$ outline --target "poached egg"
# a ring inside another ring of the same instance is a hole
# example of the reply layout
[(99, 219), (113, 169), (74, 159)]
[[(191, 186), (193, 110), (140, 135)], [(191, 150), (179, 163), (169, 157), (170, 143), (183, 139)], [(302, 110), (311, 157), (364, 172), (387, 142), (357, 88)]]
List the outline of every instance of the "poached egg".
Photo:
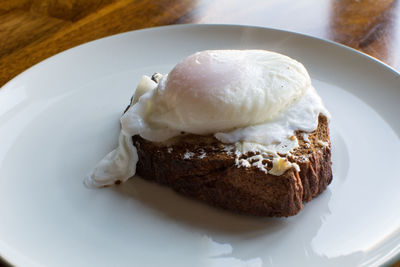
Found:
[(279, 114), (301, 98), (311, 85), (311, 80), (305, 67), (300, 63), (284, 55), (264, 50), (209, 50), (196, 53), (186, 58), (174, 67), (170, 73), (162, 77), (155, 89), (148, 92), (134, 105), (123, 116), (121, 121), (124, 134), (132, 136), (138, 134), (150, 141), (164, 141), (182, 131), (189, 133), (202, 135), (230, 131), (234, 129), (260, 124), (276, 118)]
[[(137, 88), (129, 109), (121, 118), (121, 130), (118, 148), (107, 155), (85, 179), (85, 184), (91, 187), (102, 187), (125, 181), (134, 175), (138, 157), (136, 149), (132, 143), (131, 136), (138, 135), (147, 140), (155, 142), (163, 142), (184, 132), (193, 134), (204, 135), (212, 134), (223, 143), (235, 145), (237, 157), (251, 151), (271, 155), (275, 163), (280, 161), (280, 155), (289, 153), (298, 147), (298, 140), (293, 136), (295, 131), (300, 130), (307, 132), (313, 132), (318, 127), (318, 117), (320, 112), (329, 118), (329, 114), (312, 85), (308, 72), (301, 63), (284, 55), (264, 50), (208, 50), (198, 52), (189, 56), (176, 65), (168, 75), (158, 75), (154, 80), (144, 75)], [(274, 173), (279, 176), (288, 168), (297, 167), (288, 163), (285, 168)], [(249, 162), (236, 160), (238, 167), (248, 167)], [(267, 171), (261, 164), (261, 158), (255, 166)]]

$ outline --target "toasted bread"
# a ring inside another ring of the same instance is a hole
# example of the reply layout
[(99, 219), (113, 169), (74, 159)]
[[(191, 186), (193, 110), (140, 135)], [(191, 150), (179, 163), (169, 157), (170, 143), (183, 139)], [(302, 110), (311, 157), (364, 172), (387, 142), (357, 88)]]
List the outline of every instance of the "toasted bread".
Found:
[[(132, 136), (133, 143), (137, 148), (139, 159), (137, 166), (137, 174), (146, 179), (169, 186), (181, 194), (201, 200), (214, 206), (249, 215), (286, 217), (297, 214), (303, 207), (303, 203), (311, 200), (325, 190), (332, 180), (331, 161), (331, 148), (329, 134), (328, 122), (325, 116), (319, 115), (317, 130), (309, 134), (299, 131), (295, 133), (299, 143), (299, 147), (289, 155), (283, 156), (290, 162), (298, 165), (300, 169), (290, 168), (281, 175), (277, 176), (253, 166), (249, 167), (239, 166), (235, 163), (237, 155), (234, 150), (236, 146), (222, 143), (212, 136), (204, 136), (189, 134), (183, 134), (166, 142), (160, 143), (150, 142), (138, 136)], [(272, 169), (272, 162), (268, 162), (268, 168)]]

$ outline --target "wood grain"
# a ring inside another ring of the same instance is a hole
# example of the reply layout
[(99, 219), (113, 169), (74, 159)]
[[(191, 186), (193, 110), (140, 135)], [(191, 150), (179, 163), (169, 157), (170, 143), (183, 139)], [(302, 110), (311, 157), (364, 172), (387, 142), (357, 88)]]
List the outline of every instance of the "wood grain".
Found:
[[(59, 14), (52, 8), (34, 8), (30, 5), (28, 10), (14, 10), (11, 15), (7, 15), (11, 12), (3, 14), (0, 18), (1, 23), (3, 16), (5, 21), (9, 21), (10, 26), (4, 27), (0, 33), (3, 39), (5, 48), (10, 48), (0, 56), (0, 84), (3, 84), (22, 71), (48, 57), (67, 49), (92, 40), (114, 34), (142, 28), (170, 24), (194, 7), (192, 1), (159, 1), (154, 3), (153, 1), (137, 1), (121, 0), (93, 9), (93, 12), (74, 22), (69, 20), (62, 20), (60, 15), (58, 19), (48, 14)], [(30, 24), (26, 27), (28, 31), (21, 32), (17, 35), (13, 35), (17, 28), (11, 25), (22, 25), (24, 24)], [(39, 32), (36, 38), (25, 37), (30, 35), (29, 30)], [(15, 36), (12, 41), (8, 42), (8, 36)], [(34, 30), (39, 24), (42, 26), (40, 30)], [(38, 16), (38, 12), (44, 12), (42, 17)], [(76, 15), (69, 15), (68, 17), (75, 19)], [(76, 9), (72, 7), (70, 11)], [(20, 49), (11, 49), (16, 47)]]
[(379, 59), (389, 64), (398, 66), (392, 56), (393, 54), (392, 47), (393, 39), (396, 34), (394, 27), (394, 22), (399, 19), (398, 14), (397, 1), (388, 0), (372, 1), (370, 5), (365, 5), (361, 2), (346, 0), (340, 0), (333, 3), (332, 7), (331, 26), (328, 38), (340, 43), (350, 46)]
[(253, 0), (247, 4), (240, 0), (221, 0), (217, 1), (205, 0), (160, 0), (156, 1), (144, 0), (122, 0), (118, 1), (108, 0), (99, 1), (93, 0), (84, 1), (72, 0), (0, 0), (0, 86), (24, 70), (50, 56), (77, 45), (109, 35), (147, 27), (179, 23), (233, 23), (257, 25), (291, 30), (333, 40), (360, 50), (389, 64), (396, 68), (400, 68), (399, 5), (397, 0), (361, 0), (357, 1), (349, 0), (300, 0), (295, 3), (291, 0)]
[[(0, 0), (0, 86), (31, 66), (51, 56), (74, 46), (103, 37), (123, 32), (149, 27), (172, 24), (187, 23), (223, 23), (256, 25), (294, 31), (332, 40), (357, 49), (379, 59), (400, 71), (400, 5), (398, 0), (267, 0), (252, 0), (248, 1), (234, 0), (118, 0)], [(400, 262), (393, 266), (400, 267)]]

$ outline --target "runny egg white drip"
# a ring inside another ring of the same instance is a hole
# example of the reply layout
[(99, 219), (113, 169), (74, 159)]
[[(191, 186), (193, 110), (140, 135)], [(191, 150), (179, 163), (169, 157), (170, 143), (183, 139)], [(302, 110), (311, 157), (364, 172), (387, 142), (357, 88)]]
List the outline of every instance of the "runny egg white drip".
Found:
[[(212, 134), (223, 143), (235, 144), (237, 158), (250, 151), (271, 155), (275, 163), (281, 156), (289, 153), (299, 146), (296, 138), (291, 138), (296, 130), (311, 132), (317, 128), (318, 118), (320, 112), (329, 118), (329, 114), (313, 87), (308, 73), (302, 64), (284, 55), (263, 50), (210, 50), (196, 53), (184, 59), (167, 75), (158, 75), (158, 84), (144, 75), (137, 88), (130, 107), (120, 120), (122, 126), (120, 139), (124, 136), (129, 138), (134, 135), (139, 135), (145, 139), (155, 142), (163, 142), (183, 132), (202, 135)], [(128, 170), (132, 160), (121, 160), (118, 154), (131, 155), (137, 163), (137, 153), (129, 146), (119, 147), (108, 159), (104, 159), (95, 169), (101, 176), (93, 172), (86, 178), (86, 185), (104, 186), (129, 179), (134, 174), (123, 170)], [(277, 175), (294, 166), (286, 162), (283, 169), (274, 172), (275, 164), (271, 173)], [(250, 162), (237, 159), (237, 166), (249, 167)], [(260, 159), (254, 166), (262, 168)]]

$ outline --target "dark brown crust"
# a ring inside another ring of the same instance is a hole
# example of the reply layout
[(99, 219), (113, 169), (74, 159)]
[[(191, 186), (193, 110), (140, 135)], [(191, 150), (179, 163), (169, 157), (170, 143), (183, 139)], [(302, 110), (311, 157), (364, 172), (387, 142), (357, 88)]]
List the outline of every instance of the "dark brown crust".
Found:
[(331, 161), (331, 150), (330, 145), (320, 150), (313, 152), (310, 157), (308, 162), (303, 163), (303, 162), (298, 163), (301, 171), (299, 173), (302, 185), (303, 185), (303, 201), (308, 202), (321, 193), (325, 190), (332, 180)]
[[(331, 154), (329, 138), (328, 124), (325, 117), (320, 116), (318, 128), (315, 132), (311, 133), (309, 137), (311, 143), (308, 148), (303, 140), (301, 132), (296, 133), (299, 141), (300, 147), (289, 160), (298, 164), (300, 168), (300, 172), (290, 169), (280, 176), (269, 175), (257, 168), (238, 168), (235, 164), (235, 155), (226, 150), (225, 146), (215, 139), (211, 137), (188, 135), (180, 137), (168, 144), (153, 143), (145, 140), (138, 136), (133, 136), (133, 141), (138, 150), (139, 160), (137, 167), (137, 174), (142, 177), (171, 187), (178, 192), (190, 197), (202, 200), (212, 205), (226, 209), (250, 215), (286, 217), (297, 214), (303, 207), (303, 201), (307, 202), (324, 191), (332, 180), (331, 163)], [(318, 141), (328, 142), (329, 146), (321, 146)], [(302, 160), (298, 156), (304, 156)]]

